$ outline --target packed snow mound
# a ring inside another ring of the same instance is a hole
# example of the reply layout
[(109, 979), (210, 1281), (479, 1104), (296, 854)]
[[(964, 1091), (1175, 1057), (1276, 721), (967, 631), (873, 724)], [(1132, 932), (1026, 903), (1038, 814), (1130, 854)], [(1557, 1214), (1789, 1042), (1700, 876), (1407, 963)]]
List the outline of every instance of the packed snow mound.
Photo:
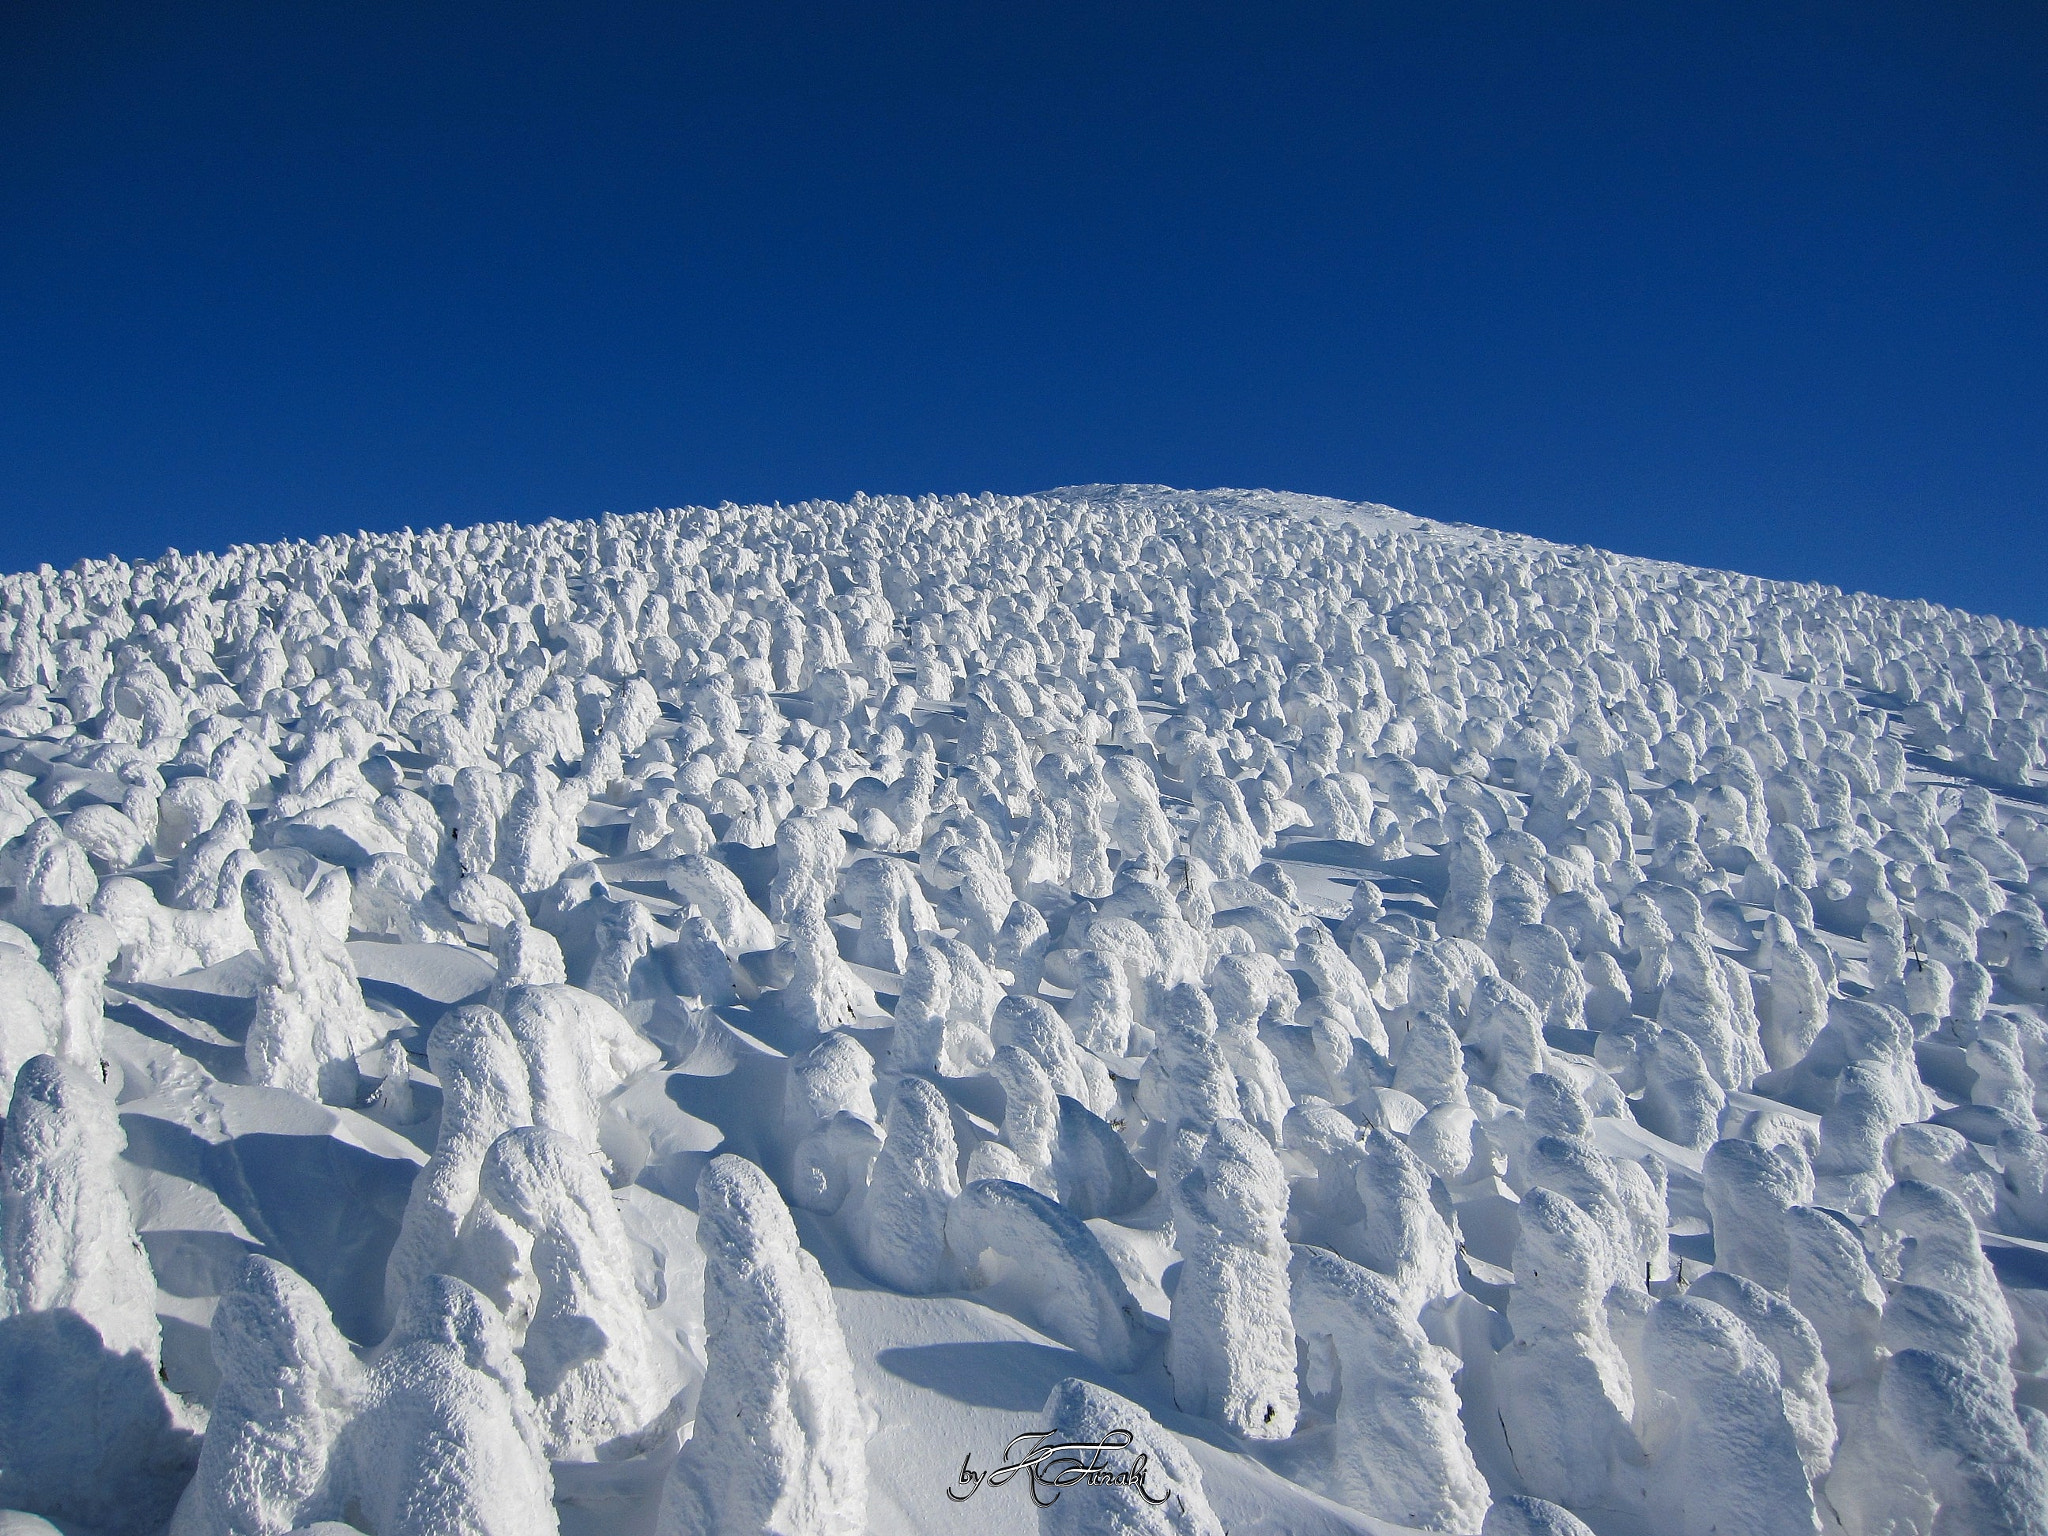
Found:
[(0, 1531), (196, 1536), (938, 1531), (1971, 1534), (2048, 1530), (2048, 636), (1940, 607), (1659, 564), (1305, 495), (1091, 485), (1030, 497), (878, 498), (328, 539), (0, 578), (0, 1498)]

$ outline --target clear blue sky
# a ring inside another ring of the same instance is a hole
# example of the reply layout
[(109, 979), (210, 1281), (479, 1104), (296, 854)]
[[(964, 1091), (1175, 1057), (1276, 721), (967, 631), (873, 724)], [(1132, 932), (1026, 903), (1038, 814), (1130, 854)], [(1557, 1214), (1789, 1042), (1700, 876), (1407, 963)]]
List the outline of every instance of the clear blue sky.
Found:
[(201, 4), (40, 3), (0, 8), (0, 567), (354, 529), (885, 491), (1021, 491), (1097, 479), (1280, 487), (1355, 497), (1617, 549), (1941, 600), (2048, 623), (2048, 8), (2035, 1), (1933, 4), (1089, 4)]

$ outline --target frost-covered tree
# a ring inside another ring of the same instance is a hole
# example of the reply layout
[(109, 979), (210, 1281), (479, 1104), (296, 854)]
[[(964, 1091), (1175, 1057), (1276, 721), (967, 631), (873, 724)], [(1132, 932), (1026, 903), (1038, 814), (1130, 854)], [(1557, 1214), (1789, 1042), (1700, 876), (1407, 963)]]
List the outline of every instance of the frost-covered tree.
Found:
[(152, 1531), (166, 1518), (192, 1460), (192, 1447), (178, 1420), (186, 1415), (159, 1383), (160, 1337), (155, 1282), (115, 1169), (126, 1140), (98, 1072), (44, 1055), (30, 1059), (17, 1077), (0, 1153), (0, 1367), (9, 1385), (0, 1409), (0, 1496), (13, 1505), (111, 1530)]
[(711, 1160), (698, 1180), (699, 1240), (704, 1251), (708, 1367), (697, 1405), (696, 1427), (674, 1465), (662, 1495), (659, 1529), (667, 1536), (710, 1530), (778, 1530), (797, 1536), (855, 1536), (866, 1528), (868, 1422), (828, 1284), (814, 1259), (802, 1249), (787, 1210), (767, 1176), (755, 1165), (729, 1153)]
[(243, 886), (243, 907), (265, 970), (246, 1044), (250, 1078), (256, 1083), (339, 1104), (354, 1104), (361, 1089), (355, 1056), (375, 1044), (381, 1033), (365, 1005), (353, 964), (341, 944), (320, 924), (305, 897), (284, 880), (260, 868), (250, 873)]
[(1336, 1392), (1336, 1446), (1330, 1491), (1344, 1502), (1380, 1519), (1425, 1530), (1470, 1531), (1485, 1516), (1489, 1500), (1486, 1485), (1467, 1447), (1452, 1380), (1456, 1357), (1430, 1343), (1411, 1316), (1407, 1298), (1389, 1280), (1323, 1249), (1297, 1246), (1289, 1268), (1295, 1333), (1308, 1344), (1312, 1391)]
[(274, 1536), (343, 1514), (347, 1486), (334, 1467), (335, 1450), (364, 1393), (364, 1373), (316, 1290), (294, 1272), (273, 1260), (252, 1255), (216, 1310), (212, 1330), (214, 1354), (221, 1376), (197, 1470), (179, 1503), (171, 1529), (175, 1536)]
[(568, 1137), (538, 1126), (509, 1129), (493, 1142), (479, 1170), (479, 1197), (458, 1238), (460, 1271), (506, 1312), (535, 1402), (546, 1447), (557, 1458), (627, 1447), (665, 1415), (680, 1384), (674, 1350), (659, 1340), (635, 1285), (630, 1250), (619, 1214), (593, 1156)]
[(1289, 1252), (1283, 1224), (1287, 1200), (1286, 1176), (1270, 1146), (1240, 1120), (1220, 1120), (1201, 1141), (1188, 1171), (1170, 1188), (1183, 1267), (1174, 1295), (1167, 1361), (1178, 1403), (1184, 1410), (1214, 1418), (1249, 1438), (1280, 1439), (1291, 1433), (1299, 1409), (1287, 1275)]

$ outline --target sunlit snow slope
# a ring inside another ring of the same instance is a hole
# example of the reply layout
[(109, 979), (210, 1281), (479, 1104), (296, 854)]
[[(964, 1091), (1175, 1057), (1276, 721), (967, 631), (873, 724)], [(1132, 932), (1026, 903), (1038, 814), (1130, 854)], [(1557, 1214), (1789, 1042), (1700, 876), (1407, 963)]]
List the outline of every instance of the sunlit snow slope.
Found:
[(0, 580), (0, 1507), (0, 1532), (537, 1536), (541, 1533), (1453, 1532), (1474, 1536), (1938, 1536), (2048, 1530), (2048, 953), (2043, 634), (1956, 611), (1616, 557), (1309, 496), (1094, 485), (1024, 498), (878, 498), (332, 539)]

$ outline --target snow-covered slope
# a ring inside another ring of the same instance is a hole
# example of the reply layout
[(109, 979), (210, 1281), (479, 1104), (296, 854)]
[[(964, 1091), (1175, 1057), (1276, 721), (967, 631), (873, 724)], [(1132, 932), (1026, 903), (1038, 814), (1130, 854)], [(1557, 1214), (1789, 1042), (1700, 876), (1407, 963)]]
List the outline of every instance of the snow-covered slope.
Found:
[(1092, 485), (1023, 498), (884, 498), (332, 539), (0, 580), (0, 1507), (0, 1531), (247, 1533), (943, 1532), (2014, 1533), (2048, 1528), (2048, 815), (2042, 808), (2048, 657), (2041, 633), (1954, 611), (1622, 558), (1315, 496)]

